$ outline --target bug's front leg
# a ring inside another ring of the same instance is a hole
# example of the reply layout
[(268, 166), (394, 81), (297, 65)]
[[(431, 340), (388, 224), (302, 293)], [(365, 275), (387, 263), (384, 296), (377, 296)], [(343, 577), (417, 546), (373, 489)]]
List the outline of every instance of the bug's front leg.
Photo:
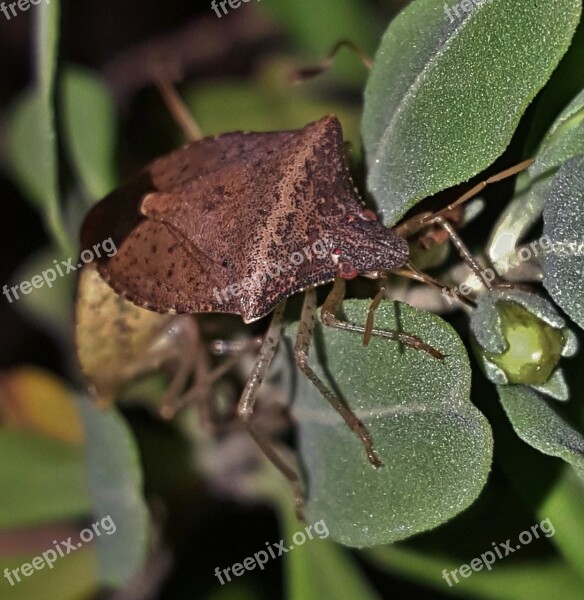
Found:
[(368, 328), (337, 318), (345, 293), (346, 286), (345, 280), (337, 276), (334, 283), (331, 291), (324, 302), (321, 313), (322, 322), (327, 326), (372, 336), (381, 337), (397, 341), (413, 349), (423, 351), (438, 359), (442, 360), (445, 356), (432, 346), (426, 343), (415, 335), (400, 331), (374, 329), (368, 330)]
[(258, 431), (252, 422), (252, 418), (260, 387), (266, 376), (282, 334), (285, 302), (281, 302), (276, 308), (269, 327), (240, 399), (237, 411), (239, 417), (264, 454), (292, 485), (295, 496), (296, 506), (296, 512), (299, 519), (303, 520), (304, 491), (300, 478), (296, 470), (289, 465), (283, 458), (272, 440), (262, 432)]
[(383, 465), (373, 447), (373, 443), (369, 433), (361, 421), (337, 395), (324, 384), (309, 364), (308, 358), (311, 341), (313, 336), (317, 305), (316, 298), (316, 293), (315, 289), (310, 289), (305, 294), (300, 323), (296, 340), (294, 352), (296, 362), (299, 368), (340, 415), (351, 429), (356, 433), (363, 443), (368, 457), (372, 465), (377, 468)]

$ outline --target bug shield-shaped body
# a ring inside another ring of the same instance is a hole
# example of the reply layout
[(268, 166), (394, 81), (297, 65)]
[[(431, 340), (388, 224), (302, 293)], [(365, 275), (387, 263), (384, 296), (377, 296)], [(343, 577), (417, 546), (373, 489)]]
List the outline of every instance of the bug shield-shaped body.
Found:
[(82, 246), (88, 248), (111, 236), (119, 251), (112, 257), (100, 257), (98, 266), (102, 276), (117, 291), (135, 303), (159, 312), (220, 312), (238, 314), (248, 323), (268, 314), (281, 301), (306, 288), (333, 280), (337, 273), (346, 278), (398, 268), (407, 261), (407, 243), (380, 224), (373, 213), (364, 209), (353, 187), (345, 161), (341, 127), (337, 119), (331, 115), (296, 131), (264, 133), (231, 133), (191, 143), (151, 163), (138, 176), (110, 194), (90, 211), (82, 230)]

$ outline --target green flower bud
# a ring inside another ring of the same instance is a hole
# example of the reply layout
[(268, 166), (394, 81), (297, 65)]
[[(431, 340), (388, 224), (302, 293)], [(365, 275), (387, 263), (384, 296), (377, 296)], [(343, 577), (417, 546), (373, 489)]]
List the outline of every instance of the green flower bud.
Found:
[(530, 312), (520, 304), (509, 301), (502, 301), (497, 303), (497, 309), (501, 322), (501, 331), (507, 343), (507, 349), (499, 354), (484, 352), (485, 358), (493, 363), (503, 371), (511, 384), (542, 385), (548, 380), (560, 360), (566, 342), (563, 331), (550, 325)]

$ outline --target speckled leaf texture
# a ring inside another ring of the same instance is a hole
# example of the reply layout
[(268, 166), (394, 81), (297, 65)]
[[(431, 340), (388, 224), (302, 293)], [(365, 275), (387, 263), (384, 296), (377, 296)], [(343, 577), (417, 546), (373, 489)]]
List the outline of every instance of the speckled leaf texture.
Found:
[(584, 329), (584, 297), (582, 293), (584, 278), (584, 240), (582, 236), (584, 229), (584, 156), (579, 156), (568, 161), (559, 169), (552, 182), (551, 191), (544, 210), (544, 233), (551, 241), (551, 251), (545, 255), (543, 263), (544, 275), (544, 285), (554, 300), (580, 327)]
[(538, 151), (535, 162), (529, 169), (529, 176), (533, 179), (553, 171), (565, 161), (578, 155), (584, 153), (584, 90), (582, 90), (561, 113), (550, 128)]
[(516, 433), (526, 443), (543, 453), (552, 456), (561, 458), (572, 465), (578, 475), (584, 480), (584, 437), (564, 421), (539, 394), (528, 387), (520, 385), (516, 386), (498, 385), (498, 390), (501, 401)]
[(459, 8), (460, 18), (448, 16), (445, 9), (456, 3), (442, 0), (419, 0), (413, 2), (391, 23), (378, 50), (366, 89), (362, 129), (369, 171), (368, 185), (388, 225), (395, 223), (416, 201), (470, 178), (490, 165), (506, 148), (526, 107), (544, 85), (568, 47), (580, 17), (581, 0), (555, 0), (551, 2), (527, 2), (523, 0), (487, 0), (476, 2), (468, 13)]
[[(300, 453), (308, 488), (307, 517), (312, 524), (324, 518), (332, 539), (349, 546), (360, 547), (390, 543), (432, 528), (455, 516), (474, 501), (484, 486), (491, 465), (492, 447), (491, 430), (485, 418), (470, 402), (470, 368), (464, 346), (455, 331), (439, 317), (396, 302), (384, 302), (375, 314), (376, 327), (413, 333), (447, 355), (443, 361), (386, 339), (373, 338), (368, 348), (363, 347), (362, 336), (316, 324), (315, 344), (311, 349), (310, 362), (321, 376), (333, 386), (369, 429), (383, 466), (376, 471), (368, 461), (361, 442), (305, 377), (297, 376), (294, 410), (299, 426)], [(347, 318), (355, 322), (364, 322), (370, 302), (348, 301), (342, 305)]]

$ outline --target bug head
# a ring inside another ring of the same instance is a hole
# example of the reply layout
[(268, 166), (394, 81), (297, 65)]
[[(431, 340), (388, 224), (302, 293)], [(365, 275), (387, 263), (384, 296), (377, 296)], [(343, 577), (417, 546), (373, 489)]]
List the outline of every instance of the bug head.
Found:
[(332, 259), (337, 266), (340, 276), (345, 279), (351, 279), (361, 275), (374, 274), (380, 271), (389, 271), (403, 266), (408, 259), (409, 251), (407, 242), (385, 227), (379, 222), (375, 213), (369, 210), (363, 210), (358, 212), (345, 214), (343, 220), (342, 235), (335, 239), (331, 253)]

